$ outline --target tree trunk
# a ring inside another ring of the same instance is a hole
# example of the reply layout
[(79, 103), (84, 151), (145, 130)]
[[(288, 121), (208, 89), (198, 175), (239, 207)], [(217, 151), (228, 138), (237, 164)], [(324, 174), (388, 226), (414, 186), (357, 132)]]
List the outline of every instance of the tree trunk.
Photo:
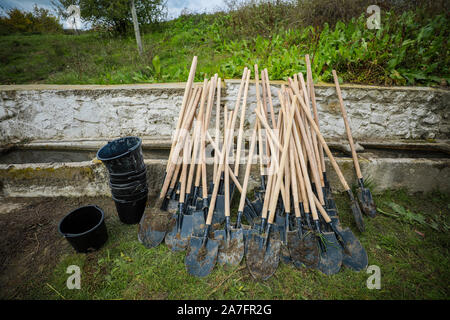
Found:
[(131, 9), (133, 22), (135, 34), (136, 39), (139, 53), (142, 57), (142, 45), (140, 36), (139, 25), (137, 19), (136, 9), (135, 7), (134, 0), (131, 0)]

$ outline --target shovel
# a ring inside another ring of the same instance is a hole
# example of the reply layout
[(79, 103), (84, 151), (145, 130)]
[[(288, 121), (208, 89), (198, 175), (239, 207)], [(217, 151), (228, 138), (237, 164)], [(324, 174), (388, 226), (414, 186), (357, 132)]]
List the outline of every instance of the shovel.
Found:
[[(212, 80), (209, 92), (207, 105), (206, 114), (203, 118), (203, 124), (202, 126), (200, 154), (198, 159), (200, 163), (198, 164), (193, 197), (191, 204), (191, 214), (196, 217), (195, 221), (201, 223), (196, 223), (194, 226), (193, 234), (197, 234), (201, 231), (200, 226), (205, 224), (206, 213), (208, 206), (207, 180), (206, 163), (205, 146), (206, 140), (206, 134), (209, 125), (211, 114), (214, 97), (214, 93), (217, 81), (217, 73)], [(199, 194), (200, 177), (202, 184), (202, 195), (201, 199), (198, 198)]]
[[(163, 240), (166, 234), (173, 226), (173, 209), (170, 213), (163, 209), (169, 209), (168, 203), (173, 204), (173, 202), (167, 201), (166, 192), (173, 175), (177, 168), (173, 165), (178, 161), (172, 161), (169, 155), (168, 171), (166, 172), (162, 188), (160, 195), (153, 208), (144, 212), (139, 225), (138, 236), (138, 240), (148, 248), (154, 247), (160, 244)], [(186, 149), (184, 147), (186, 139), (186, 132), (191, 126), (192, 121), (201, 93), (201, 88), (196, 88), (190, 96), (189, 103), (184, 121), (178, 121), (177, 127), (181, 124), (181, 128), (185, 130), (182, 135), (177, 135), (178, 145), (177, 150), (174, 154), (178, 157), (180, 148)], [(184, 112), (180, 111), (180, 115), (184, 115)], [(176, 130), (178, 133), (180, 130)]]
[[(192, 215), (186, 215), (185, 199), (186, 197), (186, 184), (187, 168), (189, 160), (188, 157), (191, 153), (191, 147), (184, 149), (183, 156), (183, 166), (181, 176), (181, 187), (178, 208), (175, 218), (176, 223), (173, 226), (172, 230), (168, 232), (165, 238), (165, 242), (168, 247), (173, 251), (180, 251), (185, 249), (188, 243), (189, 238), (193, 232), (194, 221)], [(195, 136), (195, 131), (194, 134), (194, 139), (196, 139)], [(190, 146), (192, 144), (189, 142)]]
[[(308, 173), (305, 159), (302, 148), (298, 143), (298, 139), (294, 139), (296, 143), (298, 157), (300, 161), (301, 171), (304, 181), (314, 224), (314, 230), (318, 239), (320, 251), (317, 268), (322, 272), (328, 275), (336, 273), (339, 271), (342, 264), (342, 252), (334, 233), (330, 232), (323, 232), (320, 228), (316, 205), (314, 201), (314, 195)], [(303, 141), (305, 145), (308, 156), (312, 154), (312, 150), (310, 150), (310, 145), (307, 140), (301, 117), (292, 117), (296, 118), (304, 138)], [(298, 101), (303, 102), (297, 95), (294, 97), (291, 89), (290, 94), (295, 106)], [(310, 158), (309, 162), (312, 168), (317, 170), (317, 166), (314, 166), (314, 161)], [(315, 248), (311, 243), (308, 248)], [(314, 255), (311, 260), (315, 262)], [(296, 133), (295, 128), (294, 126), (294, 133)], [(296, 107), (294, 111), (298, 111)], [(311, 250), (314, 254), (314, 249)]]
[[(267, 177), (266, 173), (264, 169), (264, 158), (265, 160), (262, 134), (261, 129), (262, 131), (260, 120), (256, 118), (257, 122), (258, 141), (257, 152), (259, 156), (260, 178), (260, 186), (259, 190), (255, 191), (256, 198), (252, 205), (256, 208), (258, 213), (262, 212), (258, 209), (263, 207), (263, 201), (265, 193), (266, 193)], [(255, 77), (255, 86), (257, 102), (257, 105), (260, 110), (264, 108), (263, 107), (261, 100), (259, 82), (259, 74), (258, 67), (255, 63), (254, 67)], [(268, 145), (266, 139), (266, 150), (268, 150)], [(268, 110), (264, 110), (264, 114), (265, 116)]]
[[(325, 151), (332, 165), (335, 170), (342, 185), (344, 189), (347, 193), (349, 197), (351, 204), (351, 210), (357, 226), (360, 232), (364, 232), (365, 228), (364, 223), (362, 216), (361, 211), (357, 202), (354, 197), (352, 192), (343, 175), (336, 161), (319, 130), (317, 126), (311, 116), (307, 111), (307, 107), (301, 99), (298, 99), (303, 110), (311, 126), (316, 133), (317, 137)], [(296, 114), (298, 111), (296, 108)]]
[(176, 191), (175, 186), (178, 185), (179, 178), (180, 172), (182, 165), (180, 162), (177, 166), (171, 182), (170, 185), (166, 198), (167, 204), (162, 206), (171, 214), (175, 214), (178, 208), (178, 201), (176, 198)]
[[(172, 231), (167, 234), (166, 239), (167, 246), (174, 251), (184, 250), (187, 246), (190, 237), (195, 233), (200, 232), (199, 227), (205, 223), (205, 218), (202, 211), (195, 210), (195, 208), (189, 200), (189, 196), (198, 155), (200, 153), (199, 146), (204, 140), (202, 137), (204, 124), (203, 123), (205, 108), (206, 93), (209, 92), (209, 97), (211, 96), (211, 92), (214, 92), (214, 80), (208, 81), (206, 78), (203, 82), (203, 88), (197, 122), (196, 122), (193, 136), (194, 142), (190, 167), (189, 174), (185, 188), (185, 195), (180, 194), (179, 208), (177, 218), (177, 224), (173, 227)], [(199, 163), (197, 173), (197, 177), (199, 182), (201, 172)], [(187, 162), (183, 164), (187, 171)], [(191, 149), (188, 154), (189, 156), (191, 153)], [(183, 184), (181, 190), (183, 193)], [(200, 184), (196, 180), (197, 185)]]
[[(307, 84), (308, 88), (309, 96), (310, 97), (314, 115), (314, 119), (318, 128), (320, 129), (315, 92), (313, 79), (310, 58), (308, 54), (304, 56), (305, 58), (307, 73)], [(335, 205), (334, 200), (332, 196), (331, 189), (329, 182), (327, 178), (323, 147), (320, 144), (318, 145), (321, 164), (323, 181), (323, 185), (324, 197), (329, 208), (334, 210), (336, 206)]]
[(210, 238), (211, 227), (216, 204), (220, 181), (220, 174), (228, 164), (225, 164), (225, 156), (228, 151), (227, 147), (229, 140), (228, 132), (225, 130), (224, 140), (218, 168), (216, 176), (214, 180), (214, 185), (205, 225), (204, 225), (202, 237), (193, 236), (190, 238), (188, 251), (185, 260), (187, 272), (194, 276), (201, 277), (207, 276), (212, 270), (217, 260), (219, 241), (214, 238)]
[(278, 266), (280, 258), (281, 242), (272, 232), (273, 226), (273, 222), (275, 215), (276, 206), (281, 188), (282, 181), (288, 153), (288, 149), (293, 123), (293, 117), (287, 118), (289, 122), (284, 137), (283, 151), (281, 156), (280, 165), (277, 171), (276, 178), (276, 182), (273, 194), (272, 192), (269, 208), (269, 218), (267, 227), (264, 234), (253, 234), (248, 245), (248, 250), (246, 258), (248, 267), (250, 272), (255, 279), (261, 280), (265, 280), (272, 276)]
[[(204, 108), (208, 86), (208, 80), (205, 78), (203, 85), (202, 95), (199, 112), (199, 118), (195, 125), (193, 137), (193, 151), (191, 143), (188, 152), (184, 152), (183, 162), (181, 190), (179, 204), (178, 212), (176, 216), (176, 223), (170, 232), (166, 236), (165, 241), (167, 246), (173, 251), (180, 251), (185, 249), (191, 236), (194, 232), (194, 228), (204, 224), (204, 219), (203, 212), (197, 213), (194, 215), (192, 211), (188, 213), (185, 201), (188, 200), (192, 182), (198, 151), (199, 144), (198, 140), (200, 140), (202, 131), (204, 112)], [(192, 151), (192, 156), (190, 164), (189, 175), (186, 182), (187, 167), (191, 153)], [(212, 83), (209, 88), (213, 87)]]
[(330, 218), (327, 213), (321, 205), (316, 196), (314, 199), (316, 203), (317, 207), (327, 224), (329, 230), (334, 232), (339, 243), (343, 249), (343, 253), (342, 264), (347, 267), (355, 271), (360, 271), (366, 269), (368, 264), (368, 258), (367, 253), (364, 248), (360, 242), (352, 232), (349, 228), (343, 229), (340, 226), (337, 218)]
[[(232, 228), (230, 217), (230, 182), (228, 170), (225, 170), (225, 228), (222, 230), (218, 230), (214, 232), (214, 239), (220, 239), (218, 253), (218, 264), (224, 265), (235, 266), (239, 264), (243, 257), (244, 253), (244, 247), (243, 228)], [(226, 165), (228, 165), (228, 153), (225, 157)]]
[[(250, 227), (253, 225), (253, 217), (249, 214), (244, 213), (245, 208), (246, 195), (251, 168), (252, 165), (253, 155), (256, 143), (256, 132), (257, 134), (256, 120), (251, 139), (249, 154), (247, 161), (246, 168), (243, 185), (242, 187), (240, 200), (238, 208), (237, 218), (236, 222), (235, 229), (241, 229), (243, 233), (244, 245), (244, 254), (248, 248), (247, 243), (248, 245), (248, 240), (250, 236), (254, 230)], [(249, 223), (250, 221), (250, 226), (243, 226), (242, 222), (242, 218), (243, 214), (244, 214), (246, 218)]]
[[(219, 194), (217, 197), (217, 204), (215, 209), (216, 211), (213, 219), (213, 224), (221, 223), (226, 219), (224, 214), (225, 210), (224, 195), (223, 193), (224, 189), (224, 181), (223, 183), (224, 176), (224, 172), (219, 171), (216, 173), (221, 175), (221, 182), (219, 188)], [(247, 67), (245, 67), (243, 73), (238, 93), (236, 100), (231, 123), (231, 127), (229, 127), (230, 132), (230, 139), (232, 139), (236, 120), (242, 95), (245, 85), (247, 77), (247, 74), (249, 71)], [(224, 115), (226, 118), (227, 113), (225, 108), (224, 111)], [(224, 136), (226, 135), (224, 132)]]
[[(309, 206), (307, 197), (305, 201), (307, 212), (303, 211), (303, 205), (300, 205), (299, 192), (297, 181), (300, 186), (300, 191), (303, 190), (303, 196), (306, 197), (305, 188), (305, 180), (309, 181), (308, 173), (305, 171), (306, 177), (304, 178), (301, 170), (301, 166), (307, 169), (298, 137), (295, 121), (294, 121), (292, 130), (294, 133), (294, 137), (290, 136), (289, 159), (291, 164), (290, 169), (292, 190), (294, 198), (294, 206), (296, 221), (296, 225), (297, 229), (287, 230), (287, 245), (292, 262), (298, 268), (304, 267), (313, 268), (317, 267), (319, 259), (319, 249), (309, 221)], [(302, 220), (302, 212), (307, 219), (309, 231), (304, 232)], [(278, 95), (283, 109), (285, 110), (286, 101), (280, 91)]]
[(351, 129), (349, 124), (346, 110), (344, 105), (337, 75), (335, 70), (332, 71), (336, 88), (337, 94), (339, 99), (340, 107), (343, 117), (346, 130), (347, 137), (349, 142), (353, 160), (358, 180), (359, 187), (358, 194), (358, 199), (362, 209), (364, 213), (373, 218), (377, 215), (377, 210), (371, 193), (369, 189), (364, 187), (364, 180), (361, 172), (359, 163), (357, 155), (352, 136)]

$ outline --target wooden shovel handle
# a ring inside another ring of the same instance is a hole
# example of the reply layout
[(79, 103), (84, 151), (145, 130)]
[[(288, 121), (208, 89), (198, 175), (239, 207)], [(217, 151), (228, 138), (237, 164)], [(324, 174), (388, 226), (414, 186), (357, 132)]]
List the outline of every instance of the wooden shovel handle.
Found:
[(246, 168), (241, 194), (238, 210), (241, 213), (244, 209), (245, 202), (248, 183), (249, 178), (252, 164), (254, 151), (256, 143), (256, 132), (257, 134), (256, 120), (254, 126), (254, 127), (251, 139), (249, 154), (248, 156)]
[(302, 100), (298, 100), (296, 101), (300, 101), (300, 105), (304, 111), (304, 113), (310, 124), (310, 125), (316, 133), (318, 138), (324, 149), (340, 181), (343, 186), (345, 191), (350, 190), (350, 188), (347, 183), (336, 161), (322, 135), (319, 129), (315, 123), (311, 116), (307, 111), (307, 107)]
[[(304, 206), (306, 212), (309, 212), (309, 205), (302, 174), (299, 161), (299, 155), (296, 148), (301, 148), (300, 144), (300, 140), (298, 130), (294, 120), (293, 129), (293, 133), (291, 137), (291, 141), (292, 145), (291, 147), (293, 154), (294, 158), (290, 161), (292, 165), (291, 171), (294, 170), (295, 180), (297, 181), (296, 186), (297, 193), (293, 189), (294, 197), (294, 209), (297, 210), (296, 205), (298, 208), (300, 202), (302, 202)], [(289, 99), (289, 95), (285, 92), (285, 88), (286, 87), (282, 86), (282, 90), (283, 94), (279, 94), (279, 99), (282, 105), (286, 105), (286, 99)], [(294, 180), (294, 177), (291, 179)]]
[(197, 168), (197, 175), (195, 185), (199, 187), (200, 181), (200, 176), (202, 180), (202, 196), (203, 198), (207, 197), (207, 184), (206, 167), (205, 144), (206, 139), (205, 137), (207, 132), (212, 111), (212, 107), (214, 100), (214, 94), (218, 76), (216, 73), (215, 75), (211, 80), (211, 85), (209, 89), (208, 101), (207, 104), (205, 117), (203, 119), (202, 123), (201, 142), (199, 159), (200, 163)]
[(186, 185), (187, 168), (189, 160), (189, 155), (191, 154), (192, 148), (192, 144), (190, 140), (188, 140), (187, 145), (183, 150), (183, 161), (182, 172), (180, 181), (181, 181), (180, 195), (179, 200), (180, 203), (185, 203)]
[[(299, 156), (300, 164), (303, 175), (304, 183), (306, 187), (306, 191), (308, 198), (310, 207), (313, 217), (314, 221), (318, 219), (316, 208), (314, 202), (312, 198), (312, 194), (313, 194), (311, 185), (306, 164), (304, 155), (302, 149), (298, 144), (299, 140), (296, 141), (298, 156)], [(292, 98), (292, 102), (290, 102), (294, 105), (294, 109), (296, 109), (295, 107), (295, 103), (299, 100), (297, 96), (291, 96)], [(284, 103), (284, 99), (280, 99), (280, 103)], [(293, 119), (295, 118), (292, 114), (291, 118)], [(294, 136), (295, 138), (295, 134), (294, 132)]]
[(159, 198), (161, 201), (165, 196), (171, 179), (175, 169), (175, 166), (178, 161), (178, 157), (180, 152), (184, 147), (188, 133), (186, 132), (191, 126), (191, 124), (194, 118), (196, 108), (200, 98), (200, 94), (203, 92), (200, 88), (194, 98), (190, 99), (190, 105), (188, 108), (189, 111), (186, 120), (183, 124), (182, 128), (183, 134), (180, 136), (178, 133), (178, 140), (174, 147), (173, 155), (177, 155), (177, 161), (173, 161), (173, 156), (168, 161), (168, 167)]
[[(225, 189), (224, 193), (225, 197), (225, 217), (229, 217), (230, 215), (230, 195), (229, 184), (230, 178), (229, 172), (228, 170), (224, 170), (225, 172), (224, 177)], [(228, 167), (229, 161), (229, 152), (226, 152), (225, 157), (225, 168)], [(230, 117), (228, 118), (231, 118), (231, 114)]]
[(173, 141), (172, 140), (171, 150), (169, 154), (169, 161), (166, 170), (167, 172), (172, 156), (172, 151), (178, 139), (179, 131), (180, 128), (183, 120), (185, 111), (191, 92), (192, 85), (195, 77), (195, 75), (197, 64), (197, 56), (194, 56), (192, 61), (190, 70), (188, 78), (185, 89), (181, 108), (179, 114), (178, 120), (177, 122), (175, 134)]
[[(311, 145), (313, 144), (308, 135), (307, 126), (304, 125), (303, 119), (300, 114), (299, 108), (295, 108), (295, 117), (299, 126), (303, 143), (302, 147), (303, 146), (306, 152), (305, 158), (307, 155), (310, 166), (313, 179), (317, 187), (317, 191), (322, 203), (324, 203), (324, 198), (321, 186), (321, 183), (319, 175), (319, 170), (317, 167), (317, 163), (314, 157), (314, 153), (313, 149)], [(288, 90), (292, 101), (296, 96), (296, 100), (303, 102), (303, 101), (298, 94), (294, 96), (292, 90)]]
[(177, 181), (178, 176), (182, 165), (181, 163), (178, 163), (176, 166), (175, 170), (170, 183), (170, 187), (168, 187), (172, 189), (174, 188)]
[[(216, 113), (216, 123), (215, 142), (216, 144), (219, 148), (220, 132), (220, 115), (221, 111), (220, 111), (221, 91), (221, 79), (219, 76), (217, 86), (217, 92)], [(214, 163), (213, 180), (214, 180), (217, 173), (217, 169), (219, 157), (215, 152), (214, 157)]]
[(269, 79), (268, 72), (267, 68), (263, 70), (264, 72), (265, 77), (266, 91), (269, 103), (271, 118), (273, 128), (277, 129), (277, 123), (276, 125), (274, 110), (272, 98), (270, 83)]
[(246, 110), (248, 92), (250, 76), (251, 76), (251, 72), (252, 71), (248, 70), (245, 84), (244, 95), (241, 111), (240, 120), (239, 130), (238, 135), (237, 146), (234, 171), (234, 176), (238, 176), (239, 172), (240, 160), (240, 156), (242, 144), (242, 139), (244, 126)]
[[(312, 75), (312, 70), (311, 65), (310, 58), (308, 54), (306, 54), (305, 57), (306, 64), (307, 70), (307, 81), (309, 88), (309, 94), (310, 96), (313, 109), (314, 117), (316, 123), (319, 129), (320, 129), (318, 114), (317, 107), (315, 92), (314, 83)], [(319, 151), (321, 163), (322, 171), (326, 172), (325, 162), (324, 157), (323, 148), (320, 144), (319, 149)]]
[[(236, 100), (234, 109), (233, 109), (231, 126), (227, 129), (232, 131), (230, 135), (228, 135), (230, 140), (231, 139), (233, 138), (235, 122), (236, 122), (237, 116), (239, 110), (239, 106), (241, 102), (241, 100), (242, 94), (244, 90), (245, 84), (249, 70), (246, 66), (243, 72), (237, 98)], [(232, 145), (231, 141), (228, 147), (228, 148)]]
[[(269, 219), (269, 223), (272, 225), (275, 214), (275, 210), (281, 186), (283, 175), (288, 153), (288, 149), (292, 128), (294, 118), (293, 116), (287, 119), (288, 123), (287, 130), (284, 136), (284, 141), (282, 154), (280, 162), (280, 166), (277, 173), (276, 186), (275, 184), (274, 192), (271, 196), (271, 201), (269, 207), (269, 213), (270, 211)], [(291, 112), (286, 109), (289, 115)]]
[[(204, 79), (203, 86), (202, 95), (200, 103), (200, 108), (198, 113), (197, 120), (194, 130), (193, 141), (193, 150), (190, 165), (187, 183), (187, 193), (189, 194), (191, 190), (192, 182), (194, 176), (195, 168), (197, 160), (197, 156), (199, 152), (199, 143), (201, 139), (201, 130), (204, 114), (204, 107), (208, 90), (212, 84), (206, 79)], [(197, 171), (198, 180), (200, 178), (200, 171)], [(198, 186), (198, 184), (195, 185)]]
[[(320, 158), (319, 145), (315, 132), (310, 132), (312, 133), (309, 133), (312, 139), (311, 142), (311, 147), (313, 148), (315, 161), (317, 162), (316, 168), (318, 171), (318, 175), (320, 179), (320, 186), (324, 187), (324, 180), (323, 176), (322, 163)], [(299, 76), (300, 82), (305, 101), (311, 116), (310, 107), (310, 100), (308, 91), (307, 91), (303, 75), (300, 71)], [(309, 132), (310, 130), (309, 126), (305, 126)], [(318, 119), (314, 118), (317, 125)], [(323, 200), (323, 194), (319, 199)]]
[[(230, 174), (230, 176), (239, 192), (241, 193), (243, 189), (236, 177), (234, 176), (233, 171), (229, 165), (224, 168), (228, 168), (228, 170)], [(220, 160), (221, 154), (221, 153), (219, 149), (212, 138), (208, 132), (207, 131), (206, 136), (208, 141), (211, 145), (219, 157)], [(215, 181), (214, 178), (213, 181)]]
[(325, 221), (327, 223), (331, 222), (331, 220), (326, 211), (321, 204), (319, 200), (315, 195), (313, 195), (315, 204)]
[[(260, 174), (261, 176), (266, 175), (265, 169), (264, 166), (264, 152), (262, 134), (261, 132), (262, 128), (260, 123), (260, 119), (259, 118), (257, 119), (258, 123), (258, 142), (259, 156)], [(255, 79), (255, 87), (257, 102), (257, 109), (261, 112), (262, 109), (264, 109), (263, 105), (261, 101), (260, 93), (259, 80), (259, 76), (258, 65), (256, 64), (254, 65)], [(268, 110), (264, 110), (264, 115), (267, 111)], [(267, 147), (267, 140), (266, 142), (266, 149)]]
[[(295, 152), (296, 150), (295, 157), (295, 161), (297, 173), (298, 181), (299, 182), (301, 198), (304, 206), (305, 212), (310, 213), (308, 197), (305, 184), (301, 166), (300, 161), (300, 154), (304, 155), (305, 154), (303, 150), (301, 143), (300, 145), (300, 140), (297, 128), (296, 129), (297, 126), (294, 122), (294, 132)], [(307, 165), (305, 162), (305, 166), (307, 167)]]
[[(218, 172), (214, 180), (214, 186), (213, 191), (211, 197), (211, 202), (209, 206), (206, 222), (207, 225), (211, 225), (213, 215), (215, 207), (218, 192), (221, 175), (220, 173), (224, 170), (225, 164), (225, 156), (228, 151), (227, 147), (229, 139), (228, 134), (229, 136), (230, 131), (228, 126), (225, 126), (224, 138), (224, 142), (222, 147), (222, 151), (220, 157), (219, 163)], [(231, 123), (233, 122), (232, 120)]]
[(291, 137), (289, 145), (289, 156), (290, 166), (291, 186), (294, 204), (293, 205), (296, 217), (300, 217), (299, 202), (299, 195), (297, 179), (296, 175), (296, 164), (294, 152), (295, 147), (294, 143), (294, 139), (291, 135)]
[(262, 210), (261, 217), (265, 219), (267, 216), (269, 205), (272, 193), (273, 186), (272, 186), (274, 179), (276, 176), (276, 174), (270, 174), (267, 182), (266, 191), (264, 197), (263, 207)]
[(335, 70), (332, 70), (333, 76), (340, 105), (340, 107), (343, 117), (347, 135), (351, 150), (353, 160), (356, 172), (358, 179), (362, 179), (362, 174), (360, 168), (358, 159), (356, 151), (353, 140), (352, 135), (351, 129), (348, 121), (347, 114), (342, 97), (338, 78), (337, 74)]

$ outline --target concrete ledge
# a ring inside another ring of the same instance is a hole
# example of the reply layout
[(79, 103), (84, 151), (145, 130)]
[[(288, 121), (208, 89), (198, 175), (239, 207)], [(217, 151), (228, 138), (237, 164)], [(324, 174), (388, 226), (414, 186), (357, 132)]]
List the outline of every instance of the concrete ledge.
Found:
[[(170, 82), (168, 83), (156, 83), (134, 84), (108, 85), (69, 85), (47, 84), (31, 84), (9, 85), (0, 85), (0, 91), (23, 91), (56, 90), (61, 90), (65, 91), (70, 90), (184, 90), (186, 82)], [(353, 89), (364, 89), (398, 91), (431, 91), (436, 92), (449, 93), (450, 90), (446, 89), (430, 87), (396, 86), (381, 86), (352, 84), (341, 84), (340, 87), (344, 89), (348, 88)], [(231, 85), (240, 84), (241, 79), (223, 79), (224, 88), (226, 89), (227, 85)], [(334, 88), (334, 83), (322, 83), (315, 84), (315, 88)], [(270, 80), (271, 85), (279, 86), (288, 84), (288, 81), (278, 80)], [(196, 82), (195, 85), (201, 86), (203, 82)], [(250, 80), (250, 83), (255, 83), (255, 80)]]
[[(106, 168), (97, 160), (75, 163), (41, 164), (0, 165), (0, 194), (4, 197), (44, 197), (67, 196), (72, 197), (87, 196), (110, 195)], [(376, 159), (362, 159), (361, 166), (364, 177), (370, 177), (376, 187), (375, 192), (396, 188), (406, 188), (412, 192), (426, 192), (438, 189), (444, 192), (450, 192), (450, 159), (395, 159), (380, 158)], [(155, 194), (159, 192), (163, 179), (167, 160), (145, 160), (148, 172), (147, 176), (150, 194)], [(349, 185), (356, 183), (356, 178), (351, 158), (338, 158), (338, 163)], [(328, 160), (327, 161), (327, 171), (332, 186), (335, 191), (343, 190)], [(254, 164), (249, 184), (249, 191), (259, 184), (259, 167)], [(244, 167), (240, 171), (240, 182), (243, 178)], [(212, 173), (212, 168), (208, 168), (208, 172)]]

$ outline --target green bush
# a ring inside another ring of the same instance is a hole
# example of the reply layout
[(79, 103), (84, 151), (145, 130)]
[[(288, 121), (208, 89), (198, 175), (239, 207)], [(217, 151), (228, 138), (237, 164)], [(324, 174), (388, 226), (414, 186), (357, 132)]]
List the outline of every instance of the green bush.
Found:
[(0, 35), (4, 35), (16, 33), (61, 33), (63, 29), (57, 18), (49, 13), (48, 9), (40, 8), (35, 5), (34, 10), (31, 12), (22, 11), (16, 8), (7, 11), (7, 16), (0, 17)]
[(347, 23), (337, 22), (335, 27), (331, 29), (327, 23), (320, 30), (310, 27), (299, 29), (281, 30), (269, 39), (259, 36), (250, 41), (246, 40), (225, 41), (219, 51), (229, 55), (220, 68), (229, 77), (239, 76), (244, 66), (251, 67), (255, 62), (267, 68), (272, 79), (281, 79), (286, 78), (296, 72), (305, 72), (303, 57), (306, 53), (311, 55), (314, 75), (318, 81), (332, 81), (331, 69), (336, 69), (345, 81), (358, 83), (411, 85), (418, 83), (426, 84), (439, 83), (442, 77), (449, 79), (449, 18), (445, 15), (438, 15), (433, 18), (421, 19), (418, 13), (408, 11), (399, 16), (392, 12), (384, 14), (380, 30), (371, 30), (366, 27), (366, 19), (363, 14), (358, 18), (353, 18)]

